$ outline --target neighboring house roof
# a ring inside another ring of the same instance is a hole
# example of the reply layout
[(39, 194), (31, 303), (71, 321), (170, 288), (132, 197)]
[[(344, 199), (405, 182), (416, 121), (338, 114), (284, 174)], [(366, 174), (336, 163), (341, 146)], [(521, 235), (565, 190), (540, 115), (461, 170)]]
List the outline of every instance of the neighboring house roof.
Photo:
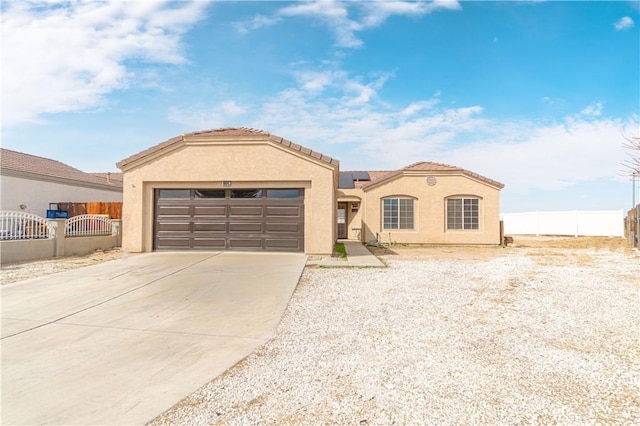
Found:
[(264, 139), (277, 143), (291, 150), (299, 152), (309, 157), (336, 166), (340, 165), (338, 160), (332, 158), (304, 147), (296, 144), (290, 141), (262, 130), (249, 128), (239, 127), (241, 128), (226, 128), (201, 131), (194, 132), (175, 137), (122, 160), (116, 164), (120, 169), (133, 162), (153, 154), (167, 147), (184, 142), (187, 138), (196, 137), (218, 137), (222, 138), (237, 137)]
[(0, 148), (0, 169), (3, 174), (12, 174), (31, 177), (37, 177), (48, 180), (73, 181), (73, 183), (86, 185), (87, 184), (108, 189), (122, 189), (122, 179), (111, 179), (111, 183), (107, 182), (106, 175), (86, 173), (61, 162), (46, 158), (23, 153), (2, 148)]
[[(364, 190), (378, 185), (394, 178), (414, 172), (429, 172), (460, 173), (464, 175), (486, 183), (501, 189), (505, 185), (499, 182), (480, 175), (460, 167), (440, 163), (430, 162), (418, 162), (398, 170), (392, 171), (369, 171), (368, 174), (371, 180), (367, 181), (358, 181), (354, 179), (353, 183), (354, 187), (358, 187)], [(357, 172), (340, 172), (343, 173), (359, 173)]]

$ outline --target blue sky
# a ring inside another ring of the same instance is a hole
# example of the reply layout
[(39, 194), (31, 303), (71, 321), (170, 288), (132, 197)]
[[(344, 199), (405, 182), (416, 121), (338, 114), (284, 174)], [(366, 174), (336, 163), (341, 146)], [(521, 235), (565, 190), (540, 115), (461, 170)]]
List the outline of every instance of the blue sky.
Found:
[(257, 127), (341, 160), (341, 170), (391, 170), (419, 161), (436, 161), (460, 166), (505, 183), (502, 198), (502, 211), (625, 209), (631, 207), (632, 185), (621, 164), (628, 155), (622, 147), (623, 136), (640, 136), (640, 1), (577, 2), (535, 1), (340, 2), (336, 1), (277, 2), (139, 1), (128, 2), (30, 1), (2, 2), (2, 147), (55, 159), (86, 171), (116, 171), (115, 162), (181, 133), (230, 126)]

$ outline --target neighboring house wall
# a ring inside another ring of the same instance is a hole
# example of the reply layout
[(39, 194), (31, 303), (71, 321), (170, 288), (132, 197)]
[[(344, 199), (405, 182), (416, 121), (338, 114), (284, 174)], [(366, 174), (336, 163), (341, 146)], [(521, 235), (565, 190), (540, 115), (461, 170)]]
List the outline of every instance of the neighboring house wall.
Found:
[(123, 234), (123, 249), (132, 252), (144, 252), (153, 250), (154, 190), (160, 188), (224, 188), (223, 181), (231, 182), (230, 189), (254, 188), (305, 188), (305, 201), (304, 252), (311, 254), (331, 254), (335, 238), (337, 165), (331, 165), (265, 140), (236, 138), (224, 141), (194, 137), (195, 140), (169, 145), (152, 154), (130, 162), (121, 167), (124, 173)]
[[(363, 226), (363, 241), (374, 241), (378, 235), (380, 241), (386, 243), (431, 244), (500, 244), (499, 203), (499, 189), (485, 182), (460, 174), (432, 174), (401, 175), (396, 178), (363, 190), (362, 194), (364, 199), (362, 216)], [(479, 229), (457, 230), (447, 229), (447, 201), (448, 197), (473, 197), (479, 199)], [(397, 197), (402, 198), (412, 198), (414, 202), (414, 222), (413, 229), (397, 229), (391, 230), (383, 229), (383, 215), (382, 200), (386, 197)], [(426, 176), (433, 176), (437, 178), (437, 184), (430, 186), (426, 183)]]
[[(0, 176), (1, 204), (1, 209), (11, 211), (23, 211), (46, 217), (46, 211), (49, 207), (49, 203), (65, 201), (81, 202), (102, 201), (122, 201), (122, 188), (105, 189), (89, 184), (75, 183), (60, 181), (56, 182), (44, 177), (40, 178), (33, 176), (11, 176), (7, 170)], [(21, 209), (20, 205), (25, 205), (27, 209)]]

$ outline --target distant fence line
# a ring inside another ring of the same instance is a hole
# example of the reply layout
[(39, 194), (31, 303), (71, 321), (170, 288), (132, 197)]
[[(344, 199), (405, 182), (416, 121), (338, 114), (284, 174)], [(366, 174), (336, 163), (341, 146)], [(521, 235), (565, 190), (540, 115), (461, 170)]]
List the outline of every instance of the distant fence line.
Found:
[(627, 216), (625, 222), (625, 234), (627, 237), (631, 246), (635, 248), (640, 246), (640, 204), (635, 206), (635, 207), (628, 211)]
[(98, 249), (108, 249), (121, 245), (120, 220), (112, 220), (102, 215), (85, 215), (77, 216), (67, 219), (47, 219), (27, 212), (0, 211), (0, 263), (4, 264), (71, 255), (81, 255), (90, 253)]
[(623, 210), (593, 211), (577, 211), (541, 211), (517, 213), (501, 213), (501, 218), (504, 222), (504, 233), (514, 235), (542, 235), (581, 236), (624, 237), (624, 215)]

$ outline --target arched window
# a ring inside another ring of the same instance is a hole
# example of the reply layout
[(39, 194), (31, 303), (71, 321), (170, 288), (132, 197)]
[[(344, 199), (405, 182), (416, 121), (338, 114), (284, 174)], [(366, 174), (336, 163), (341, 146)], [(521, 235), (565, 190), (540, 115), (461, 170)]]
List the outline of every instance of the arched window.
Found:
[(480, 199), (476, 197), (468, 196), (462, 197), (453, 197), (447, 198), (447, 230), (478, 230), (480, 221), (479, 219), (480, 209), (479, 210)]
[(398, 198), (391, 197), (382, 199), (383, 221), (383, 230), (404, 229), (414, 229), (414, 199), (410, 198)]

